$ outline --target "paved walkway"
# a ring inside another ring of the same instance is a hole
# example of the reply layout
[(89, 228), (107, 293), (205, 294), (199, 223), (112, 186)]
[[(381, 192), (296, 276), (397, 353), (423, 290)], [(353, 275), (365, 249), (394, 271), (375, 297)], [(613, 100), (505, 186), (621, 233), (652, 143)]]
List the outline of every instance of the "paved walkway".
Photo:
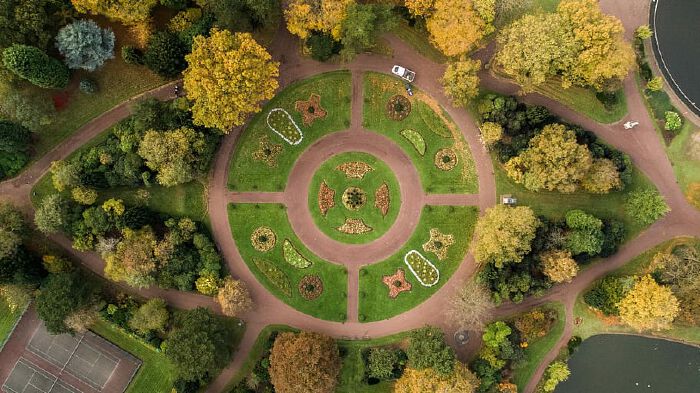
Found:
[[(241, 258), (234, 243), (227, 217), (226, 206), (230, 201), (291, 202), (286, 193), (232, 193), (225, 188), (229, 161), (242, 128), (237, 128), (225, 137), (215, 159), (209, 185), (209, 211), (214, 237), (232, 272), (248, 283), (257, 308), (243, 316), (247, 323), (247, 328), (234, 359), (208, 388), (208, 392), (220, 392), (245, 360), (260, 330), (268, 324), (280, 323), (341, 337), (357, 339), (382, 336), (429, 324), (442, 327), (453, 345), (452, 334), (455, 329), (443, 316), (447, 300), (477, 269), (470, 253), (449, 281), (433, 296), (410, 311), (387, 320), (369, 323), (360, 323), (352, 319), (345, 323), (323, 321), (294, 310), (265, 290), (255, 278)], [(549, 301), (563, 302), (567, 311), (564, 334), (539, 367), (525, 392), (531, 392), (548, 363), (554, 359), (573, 331), (573, 304), (579, 293), (596, 279), (617, 268), (654, 245), (681, 235), (700, 236), (700, 213), (687, 203), (676, 182), (672, 168), (633, 79), (628, 77), (624, 86), (630, 114), (625, 118), (641, 122), (634, 132), (623, 131), (620, 125), (601, 125), (571, 110), (560, 103), (539, 95), (529, 95), (521, 97), (525, 102), (544, 105), (563, 118), (591, 130), (609, 143), (630, 155), (634, 163), (657, 187), (672, 208), (671, 213), (622, 247), (618, 253), (582, 271), (571, 284), (555, 286), (544, 298), (529, 298), (519, 305), (505, 304), (494, 311), (494, 317), (500, 317)], [(479, 180), (479, 195), (423, 195), (423, 203), (472, 204), (478, 206), (481, 212), (495, 203), (495, 182), (490, 156), (478, 141), (478, 130), (467, 112), (450, 106), (438, 82), (445, 68), (420, 56), (403, 42), (392, 36), (386, 37), (394, 51), (393, 58), (364, 55), (358, 56), (354, 62), (345, 65), (321, 64), (297, 55), (298, 42), (282, 28), (271, 49), (274, 58), (281, 61), (281, 90), (292, 82), (318, 73), (343, 68), (350, 69), (353, 74), (353, 103), (360, 102), (361, 71), (387, 72), (395, 62), (419, 71), (417, 85), (435, 98), (448, 112), (461, 129), (472, 151)], [(127, 102), (91, 122), (32, 166), (18, 178), (0, 184), (0, 195), (22, 206), (30, 213), (29, 194), (31, 187), (47, 170), (51, 161), (64, 158), (105, 129), (128, 114)], [(203, 306), (218, 310), (211, 298), (189, 293), (153, 289), (137, 291), (129, 289), (146, 297), (159, 296), (181, 309)], [(628, 32), (644, 22), (646, 4), (630, 1), (601, 0), (602, 8), (622, 16)], [(71, 249), (69, 240), (61, 235), (51, 238), (96, 273), (102, 274), (104, 263), (95, 253), (81, 253)], [(507, 94), (517, 94), (517, 86), (483, 72), (481, 81), (485, 88)], [(357, 298), (357, 266), (351, 265), (349, 269), (349, 312), (356, 317)], [(358, 128), (362, 106), (353, 105), (351, 128)], [(163, 98), (170, 97), (172, 88), (164, 87), (148, 94)], [(471, 340), (469, 348), (460, 348), (462, 357), (478, 349), (479, 340)], [(488, 50), (477, 55), (488, 59)]]

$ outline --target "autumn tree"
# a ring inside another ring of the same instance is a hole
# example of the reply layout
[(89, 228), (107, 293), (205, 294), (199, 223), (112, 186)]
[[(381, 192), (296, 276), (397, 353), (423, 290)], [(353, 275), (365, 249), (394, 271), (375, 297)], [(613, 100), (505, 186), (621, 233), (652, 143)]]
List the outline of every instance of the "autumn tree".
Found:
[(4, 48), (16, 43), (36, 46), (45, 50), (55, 34), (57, 28), (65, 24), (66, 20), (72, 17), (71, 7), (68, 2), (52, 0), (3, 0), (0, 4), (0, 48)]
[(498, 205), (487, 210), (485, 214), (479, 218), (476, 227), (477, 239), (474, 252), (475, 257), (478, 262), (492, 262), (498, 267), (502, 267), (506, 264), (521, 262), (523, 258), (531, 249), (531, 242), (535, 237), (536, 231), (540, 224), (532, 209), (526, 206), (513, 207)]
[(104, 15), (110, 19), (131, 25), (144, 21), (149, 18), (152, 8), (158, 4), (158, 0), (71, 0), (72, 4), (78, 12), (96, 15)]
[(488, 319), (494, 306), (491, 299), (491, 296), (488, 290), (473, 280), (468, 280), (450, 300), (449, 307), (447, 311), (447, 315), (459, 328), (464, 329), (477, 331), (481, 329)]
[(343, 22), (347, 15), (348, 6), (355, 3), (355, 0), (291, 0), (288, 6), (284, 13), (288, 30), (302, 39), (308, 38), (313, 31), (321, 32), (330, 34), (335, 40), (339, 40), (341, 36)]
[(555, 391), (557, 385), (561, 382), (567, 380), (570, 374), (570, 371), (566, 363), (562, 361), (555, 361), (550, 364), (547, 368), (544, 375), (543, 384), (542, 388), (544, 392), (551, 392)]
[(231, 127), (243, 124), (247, 115), (261, 111), (260, 102), (272, 98), (278, 86), (279, 63), (273, 62), (269, 53), (253, 39), (252, 35), (245, 33), (232, 33), (226, 30), (213, 29), (210, 37), (195, 36), (192, 53), (185, 57), (190, 66), (184, 72), (184, 85), (188, 98), (194, 102), (191, 109), (195, 124), (220, 129), (227, 133)]
[(649, 80), (646, 85), (646, 89), (650, 91), (659, 91), (663, 89), (663, 77), (659, 76), (656, 76)]
[(649, 275), (640, 278), (637, 282), (627, 294), (620, 302), (618, 306), (621, 319), (630, 326), (640, 331), (649, 329), (654, 330), (670, 329), (671, 324), (678, 314), (679, 310), (679, 302), (672, 292), (670, 288), (660, 285)]
[(99, 318), (98, 313), (94, 309), (90, 307), (86, 307), (75, 311), (66, 317), (64, 324), (70, 331), (83, 334), (87, 332), (94, 324)]
[(67, 273), (51, 274), (42, 285), (35, 303), (37, 313), (39, 317), (44, 323), (48, 331), (54, 334), (71, 332), (71, 328), (64, 323), (68, 317), (77, 311), (84, 309), (94, 304), (98, 292), (98, 288), (95, 283), (85, 277), (77, 271)]
[(418, 16), (424, 17), (429, 15), (433, 11), (433, 7), (436, 0), (405, 0), (405, 5), (408, 9), (413, 15)]
[(22, 242), (27, 230), (26, 226), (20, 212), (15, 207), (8, 203), (4, 202), (0, 202), (0, 260), (9, 257), (13, 256)]
[(462, 60), (449, 63), (441, 80), (445, 93), (451, 100), (453, 105), (457, 107), (467, 107), (472, 100), (479, 94), (479, 78), (477, 74), (481, 67), (481, 62), (478, 60), (474, 60), (467, 58)]
[(196, 173), (195, 165), (197, 161), (197, 153), (201, 152), (206, 146), (204, 135), (190, 128), (185, 127), (163, 132), (152, 130), (147, 131), (139, 145), (138, 154), (145, 159), (146, 166), (157, 173), (156, 178), (159, 184), (166, 186), (172, 186), (192, 181)]
[(97, 191), (91, 188), (83, 186), (79, 186), (71, 189), (71, 195), (73, 199), (78, 203), (85, 205), (91, 205), (95, 203), (97, 199), (98, 195)]
[(583, 189), (589, 192), (597, 194), (605, 194), (613, 190), (621, 189), (622, 185), (618, 168), (612, 160), (605, 158), (593, 159), (593, 160), (588, 172), (581, 181), (581, 185)]
[(551, 250), (540, 255), (540, 259), (542, 264), (544, 274), (551, 280), (556, 283), (570, 282), (576, 275), (579, 269), (577, 264), (571, 256), (571, 252), (564, 250)]
[(106, 265), (105, 268), (105, 275), (112, 280), (117, 281), (124, 281), (128, 284), (135, 287), (142, 288), (152, 285), (155, 281), (153, 274), (157, 267), (157, 260), (154, 254), (156, 243), (156, 239), (155, 235), (150, 227), (144, 227), (139, 230), (134, 230), (127, 228), (123, 230), (123, 238), (117, 245), (114, 251), (105, 256)]
[(232, 317), (236, 317), (252, 308), (253, 304), (250, 294), (247, 287), (243, 281), (234, 279), (229, 276), (223, 279), (223, 283), (217, 294), (216, 299), (222, 309), (224, 315)]
[[(439, 50), (447, 56), (458, 56), (464, 54), (473, 49), (483, 37), (493, 31), (492, 21), (493, 8), (493, 1), (490, 5), (482, 0), (478, 11), (475, 6), (481, 0), (434, 0), (430, 13), (427, 17), (426, 25), (432, 42)], [(490, 14), (491, 22), (488, 21)]]
[(130, 327), (143, 334), (153, 331), (160, 332), (164, 331), (170, 317), (166, 302), (162, 299), (156, 298), (152, 298), (138, 308), (128, 322)]
[(498, 142), (503, 138), (503, 127), (499, 123), (491, 122), (483, 122), (479, 128), (482, 142), (487, 146), (492, 146)]
[(455, 366), (454, 372), (447, 375), (443, 375), (430, 368), (419, 370), (411, 368), (406, 369), (401, 378), (397, 380), (394, 389), (394, 393), (416, 393), (433, 392), (456, 393), (474, 393), (479, 386), (479, 380), (462, 362), (458, 362)]
[(653, 32), (649, 25), (640, 25), (635, 31), (635, 38), (639, 39), (640, 40), (646, 40), (652, 37), (653, 36)]
[(592, 164), (592, 156), (587, 146), (579, 144), (573, 131), (567, 130), (565, 126), (560, 124), (551, 124), (544, 127), (541, 132), (531, 139), (527, 149), (518, 156), (511, 159), (505, 164), (506, 174), (517, 183), (522, 184), (528, 189), (534, 191), (544, 190), (571, 193), (576, 191), (580, 182), (588, 172)]
[(332, 338), (318, 333), (310, 332), (290, 333), (286, 332), (278, 335), (271, 349), (269, 360), (269, 373), (276, 392), (283, 393), (330, 393), (334, 391), (337, 384), (337, 380), (341, 366), (341, 361), (337, 344)]

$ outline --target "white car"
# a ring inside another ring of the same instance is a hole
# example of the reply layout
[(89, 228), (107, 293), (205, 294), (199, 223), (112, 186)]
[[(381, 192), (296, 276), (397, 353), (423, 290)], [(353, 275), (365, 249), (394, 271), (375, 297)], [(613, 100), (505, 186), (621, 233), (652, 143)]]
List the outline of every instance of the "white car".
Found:
[(640, 123), (636, 121), (629, 121), (625, 123), (624, 122), (623, 127), (628, 130), (629, 130), (635, 127)]
[(413, 82), (415, 78), (416, 74), (412, 71), (404, 67), (398, 65), (394, 65), (392, 68), (392, 73), (397, 76), (409, 82)]

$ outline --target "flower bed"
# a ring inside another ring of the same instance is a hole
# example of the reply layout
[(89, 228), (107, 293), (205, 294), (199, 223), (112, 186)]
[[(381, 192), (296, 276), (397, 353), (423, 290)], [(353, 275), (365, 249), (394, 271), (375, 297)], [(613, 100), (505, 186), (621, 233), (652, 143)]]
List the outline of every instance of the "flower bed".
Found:
[(252, 158), (256, 161), (261, 161), (270, 167), (277, 167), (277, 160), (282, 151), (282, 145), (272, 143), (267, 135), (263, 135), (259, 140), (259, 148), (252, 153)]
[(435, 228), (431, 228), (429, 234), (430, 232), (430, 237), (429, 241), (422, 245), (424, 251), (434, 253), (438, 258), (438, 260), (444, 260), (447, 256), (450, 246), (454, 245), (454, 239), (453, 235), (449, 234), (442, 234), (439, 230)]
[(364, 206), (367, 200), (367, 196), (365, 192), (361, 188), (355, 187), (348, 187), (344, 192), (342, 196), (342, 202), (345, 207), (350, 210), (355, 211), (359, 209)]
[(342, 164), (337, 166), (336, 169), (342, 172), (349, 178), (353, 178), (360, 179), (364, 178), (365, 174), (366, 174), (374, 169), (368, 164), (364, 162), (358, 161), (354, 161), (350, 162), (346, 162)]
[(288, 276), (271, 262), (260, 258), (252, 258), (255, 265), (265, 276), (272, 284), (288, 297), (292, 295), (291, 288), (291, 284)]
[(405, 274), (404, 270), (399, 268), (394, 275), (382, 276), (382, 281), (389, 289), (389, 297), (393, 299), (397, 297), (400, 293), (406, 291), (410, 291), (412, 287), (411, 283), (405, 279)]
[(361, 234), (369, 232), (373, 230), (372, 228), (365, 224), (362, 219), (352, 218), (346, 218), (345, 222), (340, 226), (336, 228), (339, 231), (346, 234)]
[(285, 261), (296, 268), (303, 269), (307, 268), (311, 266), (311, 262), (302, 255), (292, 244), (288, 239), (285, 239), (283, 243), (283, 254)]
[(323, 285), (322, 281), (320, 277), (315, 275), (308, 275), (303, 277), (299, 283), (298, 288), (300, 295), (305, 299), (310, 301), (315, 299), (319, 297), (323, 292)]
[(439, 280), (439, 271), (432, 263), (416, 250), (410, 250), (404, 257), (404, 261), (405, 263), (416, 278), (423, 286), (430, 287), (436, 284)]
[(262, 226), (264, 227), (258, 227), (251, 235), (251, 242), (254, 248), (258, 251), (262, 252), (266, 252), (270, 250), (275, 246), (276, 242), (276, 235), (270, 228)]
[(322, 215), (325, 216), (329, 210), (335, 206), (335, 202), (334, 199), (335, 195), (335, 191), (331, 188), (323, 181), (319, 187), (318, 198), (318, 203), (319, 209)]
[(375, 192), (375, 201), (374, 206), (382, 212), (382, 216), (386, 216), (388, 212), (390, 205), (390, 195), (388, 186), (385, 181)]
[(321, 97), (318, 94), (312, 93), (308, 101), (304, 101), (300, 100), (295, 102), (295, 108), (302, 116), (304, 126), (310, 126), (316, 119), (323, 118), (327, 115), (327, 112), (321, 107), (320, 102)]
[(420, 133), (414, 130), (410, 129), (406, 129), (401, 131), (401, 135), (409, 141), (418, 153), (420, 156), (424, 156), (427, 147), (424, 139)]
[(296, 145), (302, 142), (303, 138), (303, 134), (301, 130), (288, 112), (281, 108), (274, 108), (269, 112), (266, 120), (268, 127), (285, 141), (291, 145)]
[(408, 98), (402, 95), (398, 94), (390, 98), (386, 105), (386, 109), (387, 115), (390, 119), (398, 121), (402, 121), (410, 114), (411, 110), (411, 103)]
[(436, 154), (434, 160), (435, 166), (439, 169), (445, 171), (450, 171), (456, 166), (458, 161), (456, 152), (450, 148), (441, 148)]

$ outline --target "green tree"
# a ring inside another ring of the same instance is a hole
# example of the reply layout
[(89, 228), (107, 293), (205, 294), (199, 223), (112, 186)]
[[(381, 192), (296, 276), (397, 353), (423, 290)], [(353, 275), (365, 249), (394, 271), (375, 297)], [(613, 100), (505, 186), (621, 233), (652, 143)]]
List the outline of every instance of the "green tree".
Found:
[(666, 111), (664, 115), (664, 129), (670, 131), (675, 131), (679, 130), (682, 126), (682, 119), (680, 115), (676, 112), (672, 111)]
[(479, 78), (477, 74), (481, 67), (481, 62), (478, 60), (474, 60), (467, 58), (463, 58), (462, 60), (449, 63), (441, 80), (442, 85), (446, 95), (450, 98), (453, 106), (466, 108), (479, 93)]
[(52, 100), (47, 91), (36, 89), (21, 89), (16, 86), (6, 83), (0, 80), (0, 116), (17, 123), (33, 131), (38, 131), (43, 127), (52, 123), (56, 111)]
[(389, 348), (374, 347), (370, 349), (367, 360), (369, 377), (384, 380), (388, 380), (394, 378), (394, 371), (401, 361), (399, 351)]
[(3, 0), (0, 4), (0, 48), (4, 48), (14, 44), (34, 45), (40, 48), (46, 48), (56, 31), (56, 27), (62, 25), (62, 20), (66, 16), (71, 16), (70, 4), (64, 1), (48, 0)]
[(188, 52), (185, 46), (178, 36), (171, 32), (160, 31), (152, 35), (148, 42), (148, 46), (144, 55), (143, 61), (146, 66), (154, 72), (163, 77), (168, 78), (173, 77), (181, 73), (187, 66), (185, 56)]
[(395, 18), (392, 13), (390, 6), (379, 4), (353, 4), (348, 5), (346, 12), (346, 16), (342, 23), (340, 41), (343, 46), (341, 54), (346, 60), (351, 59), (355, 54), (364, 52), (375, 47), (377, 37), (382, 33), (390, 30), (395, 24)]
[(50, 170), (52, 177), (52, 183), (55, 189), (60, 192), (77, 186), (80, 182), (79, 169), (75, 163), (61, 160), (59, 161), (52, 161)]
[(645, 225), (649, 225), (667, 214), (670, 210), (663, 196), (658, 193), (655, 189), (636, 190), (629, 194), (625, 204), (625, 209), (628, 215), (641, 224)]
[(452, 373), (454, 370), (456, 360), (454, 350), (445, 343), (444, 334), (439, 328), (433, 327), (427, 327), (415, 330), (410, 335), (410, 343), (406, 351), (411, 368), (419, 370), (431, 368), (441, 375), (446, 376)]
[(631, 287), (626, 283), (630, 280), (623, 278), (608, 276), (595, 284), (592, 289), (584, 294), (584, 299), (587, 304), (600, 310), (606, 315), (619, 315), (619, 310), (618, 305)]
[(485, 214), (478, 219), (476, 228), (477, 238), (474, 253), (476, 260), (480, 262), (492, 262), (499, 268), (510, 263), (519, 263), (530, 250), (532, 241), (535, 237), (536, 231), (541, 224), (531, 209), (525, 206), (513, 207), (498, 205), (487, 210)]
[(35, 85), (43, 88), (56, 89), (63, 89), (68, 85), (69, 79), (69, 71), (67, 67), (58, 60), (48, 56), (47, 54), (37, 47), (18, 44), (14, 44), (2, 51), (2, 60), (5, 67), (21, 78), (26, 80)]
[(98, 195), (97, 191), (91, 188), (86, 187), (82, 186), (79, 186), (72, 189), (71, 194), (72, 198), (78, 203), (84, 205), (91, 205), (95, 203), (97, 199)]
[(334, 393), (341, 367), (341, 361), (337, 344), (332, 338), (321, 334), (311, 332), (289, 333), (285, 332), (278, 335), (271, 350), (269, 360), (269, 371), (271, 380), (276, 392), (281, 393)]
[(562, 361), (555, 361), (550, 364), (547, 368), (545, 374), (543, 386), (543, 390), (546, 392), (553, 392), (558, 384), (568, 379), (570, 371), (566, 363)]
[(35, 213), (34, 220), (36, 226), (38, 230), (45, 234), (51, 234), (63, 229), (68, 225), (68, 210), (67, 201), (59, 194), (52, 194), (43, 199)]
[(29, 158), (28, 152), (31, 139), (31, 134), (29, 130), (19, 124), (4, 120), (0, 120), (0, 179), (13, 176), (19, 172), (24, 165), (28, 162)]
[(72, 331), (66, 326), (65, 321), (70, 315), (79, 310), (86, 308), (95, 303), (98, 293), (98, 289), (94, 282), (86, 278), (77, 271), (65, 273), (51, 274), (43, 284), (36, 298), (35, 304), (37, 313), (39, 317), (44, 323), (48, 331), (53, 334), (66, 333)]
[(508, 340), (508, 336), (512, 333), (512, 329), (503, 321), (496, 321), (486, 326), (486, 328), (482, 336), (482, 340), (487, 347), (495, 348), (499, 348), (502, 344)]
[(93, 71), (102, 66), (106, 60), (114, 58), (114, 45), (115, 41), (114, 34), (111, 29), (101, 29), (93, 20), (78, 20), (62, 28), (56, 37), (56, 46), (61, 54), (64, 56), (64, 62), (72, 69), (84, 69), (89, 71)]
[(602, 230), (603, 224), (601, 220), (592, 215), (586, 213), (580, 210), (571, 210), (565, 214), (566, 223), (569, 230), (566, 236), (566, 245), (573, 255), (577, 255), (583, 253), (587, 253), (593, 255), (600, 253), (604, 239)]
[(13, 256), (17, 251), (18, 248), (22, 243), (27, 230), (24, 220), (18, 210), (10, 204), (5, 202), (0, 202), (0, 259), (2, 259)]
[(129, 326), (143, 334), (146, 334), (151, 331), (164, 332), (166, 326), (170, 317), (166, 302), (162, 299), (156, 298), (152, 298), (138, 308), (129, 321)]
[(194, 179), (196, 172), (195, 166), (198, 158), (197, 154), (202, 152), (206, 146), (203, 133), (184, 127), (179, 129), (162, 132), (151, 130), (146, 132), (139, 146), (138, 153), (144, 159), (147, 166), (157, 173), (156, 179), (160, 185), (171, 186), (188, 182)]

